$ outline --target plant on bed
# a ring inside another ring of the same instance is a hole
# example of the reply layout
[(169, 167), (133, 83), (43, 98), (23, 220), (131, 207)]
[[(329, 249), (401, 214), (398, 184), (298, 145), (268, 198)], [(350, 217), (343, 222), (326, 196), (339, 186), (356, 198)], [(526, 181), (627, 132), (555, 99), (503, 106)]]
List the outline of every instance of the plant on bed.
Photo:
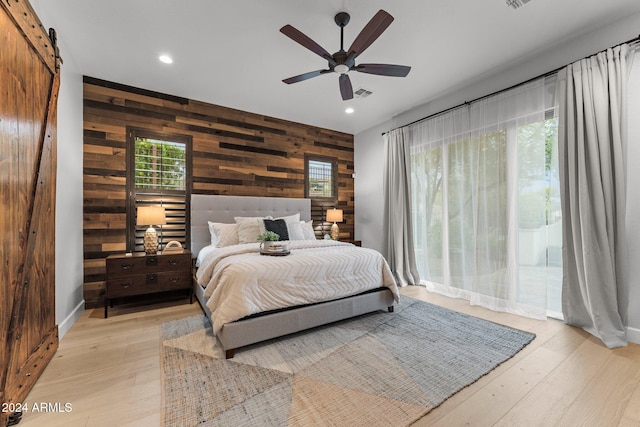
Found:
[(279, 241), (280, 237), (278, 234), (272, 231), (264, 231), (263, 233), (259, 235), (258, 240), (262, 242), (273, 241)]
[(276, 232), (266, 230), (257, 237), (260, 242), (260, 253), (268, 252), (272, 251), (277, 243), (273, 243), (279, 241), (280, 237)]

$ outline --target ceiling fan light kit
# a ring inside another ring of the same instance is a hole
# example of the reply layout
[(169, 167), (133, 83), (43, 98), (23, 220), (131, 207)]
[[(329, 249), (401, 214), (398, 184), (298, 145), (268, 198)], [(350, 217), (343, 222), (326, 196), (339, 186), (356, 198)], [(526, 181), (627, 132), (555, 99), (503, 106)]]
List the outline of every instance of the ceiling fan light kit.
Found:
[(379, 10), (358, 35), (348, 50), (344, 51), (344, 27), (349, 23), (350, 15), (345, 12), (339, 12), (334, 19), (336, 24), (340, 27), (341, 35), (340, 50), (331, 54), (314, 41), (291, 25), (285, 25), (279, 30), (286, 36), (325, 59), (328, 63), (328, 68), (309, 72), (282, 80), (284, 83), (291, 84), (329, 73), (339, 73), (339, 86), (341, 94), (343, 100), (353, 99), (353, 89), (348, 73), (352, 71), (385, 76), (404, 77), (409, 73), (411, 67), (402, 65), (384, 64), (362, 64), (356, 65), (355, 59), (362, 53), (384, 32), (394, 19), (390, 14), (383, 10)]

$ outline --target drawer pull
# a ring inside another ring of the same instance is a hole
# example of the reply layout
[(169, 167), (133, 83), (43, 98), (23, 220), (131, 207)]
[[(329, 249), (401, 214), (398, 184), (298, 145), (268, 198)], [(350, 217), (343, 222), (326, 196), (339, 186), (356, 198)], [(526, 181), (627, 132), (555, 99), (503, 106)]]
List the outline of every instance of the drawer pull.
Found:
[(174, 259), (170, 260), (169, 259), (169, 264), (172, 266), (176, 266), (178, 264), (178, 260)]
[(158, 264), (158, 260), (157, 256), (147, 256), (146, 260), (146, 264), (149, 265), (156, 265)]
[(122, 288), (127, 289), (133, 286), (133, 283), (131, 282), (125, 282), (127, 283), (122, 283), (121, 286)]
[(171, 285), (172, 284), (176, 284), (180, 282), (180, 277), (172, 277), (174, 278), (170, 278)]
[(157, 280), (157, 275), (155, 274), (151, 274), (147, 275), (147, 280), (150, 282), (156, 282)]
[(132, 268), (135, 265), (131, 263), (126, 263), (128, 264), (121, 264), (121, 268), (124, 270), (128, 270)]

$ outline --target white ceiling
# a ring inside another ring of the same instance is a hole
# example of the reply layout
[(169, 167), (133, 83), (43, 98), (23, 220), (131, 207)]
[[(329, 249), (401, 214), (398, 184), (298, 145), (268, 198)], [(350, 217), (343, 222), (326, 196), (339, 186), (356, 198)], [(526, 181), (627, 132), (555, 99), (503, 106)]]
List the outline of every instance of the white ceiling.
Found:
[[(396, 1), (366, 0), (77, 0), (32, 0), (45, 24), (56, 29), (63, 48), (62, 57), (76, 64), (81, 74), (147, 89), (275, 117), (355, 134), (387, 120), (452, 88), (471, 82), (479, 76), (516, 64), (561, 42), (640, 11), (640, 0), (533, 0), (517, 10), (507, 7), (504, 0), (408, 0)], [(291, 85), (282, 84), (282, 79), (326, 67), (326, 61), (279, 33), (282, 25), (291, 24), (332, 53), (339, 50), (340, 32), (333, 19), (338, 11), (347, 11), (352, 19), (345, 29), (345, 50), (378, 9), (386, 9), (396, 20), (358, 59), (357, 63), (387, 63), (413, 66), (406, 79), (350, 72), (354, 90), (363, 87), (373, 92), (372, 96), (346, 101), (341, 100), (337, 74), (329, 74)], [(176, 60), (172, 65), (161, 64), (157, 58), (165, 52)], [(348, 105), (356, 110), (351, 116), (343, 112)]]

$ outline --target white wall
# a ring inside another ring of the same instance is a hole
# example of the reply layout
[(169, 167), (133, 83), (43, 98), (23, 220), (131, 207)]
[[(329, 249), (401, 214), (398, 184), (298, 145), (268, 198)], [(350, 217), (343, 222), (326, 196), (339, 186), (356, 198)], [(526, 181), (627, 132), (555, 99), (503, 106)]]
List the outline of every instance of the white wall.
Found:
[[(491, 76), (483, 78), (431, 100), (426, 100), (424, 104), (390, 119), (386, 122), (355, 135), (354, 141), (356, 229), (354, 238), (362, 240), (363, 245), (382, 251), (382, 198), (383, 142), (381, 133), (443, 110), (514, 85), (638, 36), (640, 25), (640, 13), (615, 24), (607, 26), (561, 43), (511, 68), (497, 71)], [(630, 166), (628, 170), (629, 193), (628, 202), (628, 224), (630, 269), (629, 274), (631, 280), (630, 289), (628, 326), (629, 340), (640, 343), (640, 264), (632, 261), (640, 259), (640, 192), (637, 185), (632, 185), (640, 180), (640, 169), (633, 165), (640, 163), (640, 80), (640, 53), (634, 63), (632, 81), (629, 92), (630, 118), (628, 162)]]
[[(56, 295), (56, 322), (59, 327), (59, 335), (61, 339), (84, 310), (83, 289), (83, 233), (82, 229), (83, 195), (83, 140), (82, 79), (74, 60), (67, 52), (64, 45), (65, 35), (58, 33), (58, 41), (61, 56), (64, 62), (61, 67), (61, 82), (58, 101), (57, 140), (56, 229), (56, 260), (55, 265)], [(45, 27), (56, 26), (47, 21), (46, 14), (40, 8), (40, 1), (32, 0), (32, 5)]]
[(354, 138), (355, 204), (355, 239), (361, 240), (363, 246), (377, 250), (386, 256), (382, 241), (383, 225), (383, 213), (382, 208), (384, 204), (382, 190), (383, 159), (384, 155), (381, 133), (388, 130), (392, 127), (390, 121), (358, 134)]

